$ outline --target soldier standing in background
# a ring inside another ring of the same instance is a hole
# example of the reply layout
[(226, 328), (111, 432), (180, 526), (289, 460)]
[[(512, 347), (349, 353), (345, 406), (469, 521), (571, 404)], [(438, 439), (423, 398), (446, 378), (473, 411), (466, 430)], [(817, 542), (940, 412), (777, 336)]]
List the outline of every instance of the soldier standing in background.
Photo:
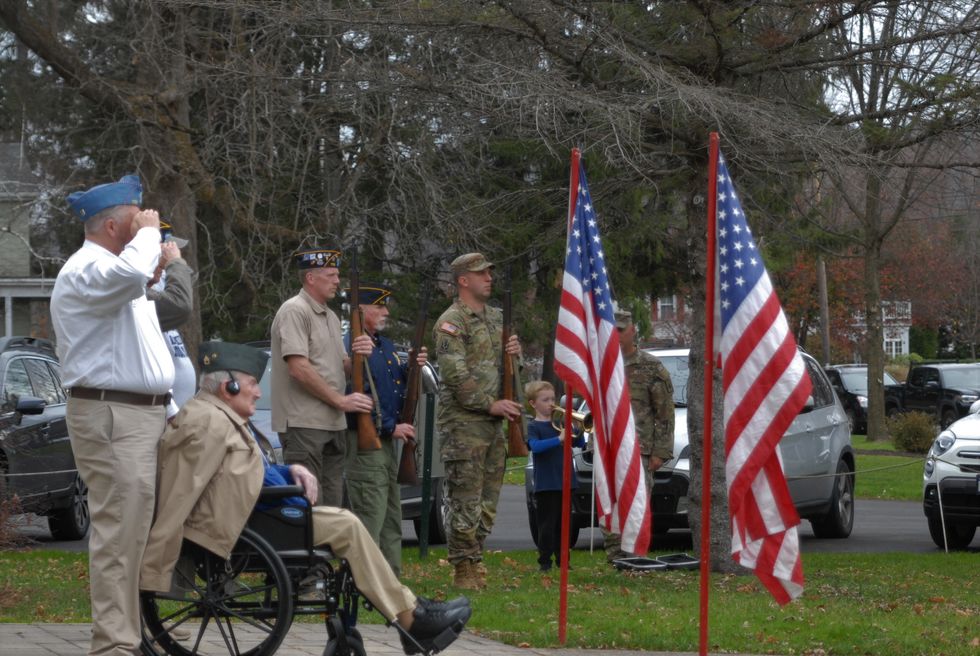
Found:
[[(360, 305), (364, 333), (372, 340), (374, 348), (365, 361), (371, 374), (371, 382), (366, 380), (364, 393), (374, 396), (375, 408), (373, 414), (381, 444), (381, 449), (363, 451), (358, 449), (356, 431), (351, 431), (348, 444), (347, 485), (351, 509), (361, 520), (396, 575), (400, 576), (401, 557), (402, 521), (400, 490), (397, 480), (399, 466), (397, 440), (415, 439), (415, 427), (409, 423), (398, 423), (405, 398), (407, 377), (407, 363), (400, 360), (393, 342), (382, 334), (387, 325), (389, 313), (388, 304), (393, 292), (385, 286), (360, 284), (358, 299), (349, 298), (351, 303)], [(424, 366), (427, 360), (427, 351), (423, 346), (417, 358), (418, 365)], [(350, 345), (349, 333), (345, 338), (345, 344)]]
[[(616, 326), (619, 334), (626, 378), (629, 385), (636, 435), (640, 448), (648, 496), (652, 493), (653, 473), (672, 458), (674, 422), (673, 388), (669, 373), (658, 358), (638, 348), (636, 341), (637, 331), (630, 312), (617, 310), (615, 314)], [(621, 535), (603, 531), (605, 551), (609, 562), (632, 555), (621, 550)]]
[[(518, 420), (523, 410), (518, 403), (500, 398), (502, 354), (502, 312), (486, 305), (491, 295), (493, 266), (481, 253), (469, 253), (456, 258), (451, 265), (451, 273), (459, 298), (435, 321), (434, 334), (441, 379), (437, 424), (442, 436), (441, 456), (445, 466), (448, 485), (448, 558), (454, 567), (454, 584), (457, 588), (478, 589), (486, 586), (486, 572), (482, 562), (484, 541), (492, 530), (504, 474), (507, 446), (502, 427), (503, 419)], [(507, 354), (519, 356), (522, 351), (516, 335), (512, 335), (506, 346)]]

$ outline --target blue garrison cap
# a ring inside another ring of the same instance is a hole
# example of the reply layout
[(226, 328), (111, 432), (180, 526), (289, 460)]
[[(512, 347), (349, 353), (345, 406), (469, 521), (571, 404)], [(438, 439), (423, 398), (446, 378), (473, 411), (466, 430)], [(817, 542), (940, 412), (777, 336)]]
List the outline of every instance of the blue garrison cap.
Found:
[(142, 195), (142, 186), (138, 175), (133, 174), (124, 176), (117, 182), (98, 185), (86, 191), (74, 192), (68, 195), (67, 200), (72, 211), (80, 220), (85, 221), (105, 209), (120, 205), (141, 205)]
[[(391, 289), (384, 285), (373, 283), (361, 283), (359, 286), (359, 294), (358, 305), (387, 305), (393, 293)], [(348, 299), (351, 297), (351, 288), (345, 288), (345, 294)]]
[(295, 260), (299, 269), (323, 268), (327, 267), (340, 268), (341, 251), (337, 250), (318, 248), (311, 248), (294, 253)]

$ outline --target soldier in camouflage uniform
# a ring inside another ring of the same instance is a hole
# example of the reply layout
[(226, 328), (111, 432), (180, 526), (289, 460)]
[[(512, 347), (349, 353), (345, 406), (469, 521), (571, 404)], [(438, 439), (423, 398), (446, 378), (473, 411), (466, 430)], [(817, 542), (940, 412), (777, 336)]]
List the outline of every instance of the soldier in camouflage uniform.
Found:
[[(457, 257), (450, 266), (459, 297), (435, 322), (434, 336), (441, 380), (437, 423), (442, 437), (441, 456), (444, 461), (448, 486), (448, 559), (454, 566), (454, 586), (465, 589), (484, 588), (486, 573), (482, 563), (483, 544), (493, 525), (505, 468), (506, 442), (503, 431), (503, 419), (519, 420), (522, 410), (518, 403), (500, 398), (501, 384), (502, 312), (486, 305), (492, 288), (492, 264), (479, 252)], [(508, 354), (520, 356), (520, 343), (513, 335), (505, 348)]]
[[(640, 447), (648, 494), (652, 493), (653, 473), (673, 457), (674, 419), (673, 387), (669, 373), (658, 358), (638, 348), (636, 342), (636, 328), (628, 311), (616, 311), (615, 316), (624, 363), (625, 373), (630, 389), (631, 402), (637, 439)], [(604, 532), (604, 544), (608, 561), (632, 555), (622, 551), (620, 535)]]

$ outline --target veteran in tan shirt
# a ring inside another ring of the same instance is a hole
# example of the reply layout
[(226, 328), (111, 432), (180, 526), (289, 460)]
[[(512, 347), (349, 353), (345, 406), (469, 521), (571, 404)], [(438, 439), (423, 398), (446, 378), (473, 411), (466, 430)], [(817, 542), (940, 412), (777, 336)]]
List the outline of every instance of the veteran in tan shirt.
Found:
[[(272, 368), (272, 429), (281, 434), (286, 464), (302, 464), (317, 477), (319, 484), (319, 505), (341, 507), (343, 498), (343, 473), (346, 451), (346, 412), (369, 412), (373, 404), (370, 397), (362, 393), (344, 394), (351, 361), (345, 353), (339, 317), (325, 304), (335, 297), (340, 286), (340, 251), (316, 248), (298, 252), (295, 256), (302, 286), (298, 294), (284, 302), (274, 318), (271, 333)], [(363, 335), (352, 342), (352, 351), (368, 356), (373, 346), (370, 337)]]

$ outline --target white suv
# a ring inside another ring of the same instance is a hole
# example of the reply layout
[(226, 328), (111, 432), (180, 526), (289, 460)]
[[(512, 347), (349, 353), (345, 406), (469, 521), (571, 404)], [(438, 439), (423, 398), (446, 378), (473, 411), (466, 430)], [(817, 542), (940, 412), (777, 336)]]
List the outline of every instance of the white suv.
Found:
[(924, 467), (923, 484), (923, 507), (932, 539), (940, 548), (965, 549), (971, 544), (980, 521), (980, 400), (971, 407), (969, 414), (951, 424), (939, 434), (929, 451)]
[[(801, 351), (813, 384), (813, 391), (806, 405), (778, 444), (791, 495), (801, 517), (810, 521), (814, 534), (820, 538), (847, 538), (851, 533), (854, 518), (855, 460), (847, 416), (826, 375), (815, 359)], [(647, 350), (658, 357), (671, 374), (675, 405), (674, 458), (655, 472), (651, 503), (654, 533), (664, 533), (673, 528), (688, 528), (688, 489), (690, 482), (690, 451), (687, 426), (687, 391), (689, 349)], [(592, 473), (592, 455), (587, 445), (585, 450), (575, 449), (575, 462), (579, 485), (572, 502), (572, 538), (577, 537), (579, 529), (590, 525)], [(536, 539), (536, 525), (533, 498), (533, 459), (529, 459), (525, 475), (526, 498), (532, 535)]]

